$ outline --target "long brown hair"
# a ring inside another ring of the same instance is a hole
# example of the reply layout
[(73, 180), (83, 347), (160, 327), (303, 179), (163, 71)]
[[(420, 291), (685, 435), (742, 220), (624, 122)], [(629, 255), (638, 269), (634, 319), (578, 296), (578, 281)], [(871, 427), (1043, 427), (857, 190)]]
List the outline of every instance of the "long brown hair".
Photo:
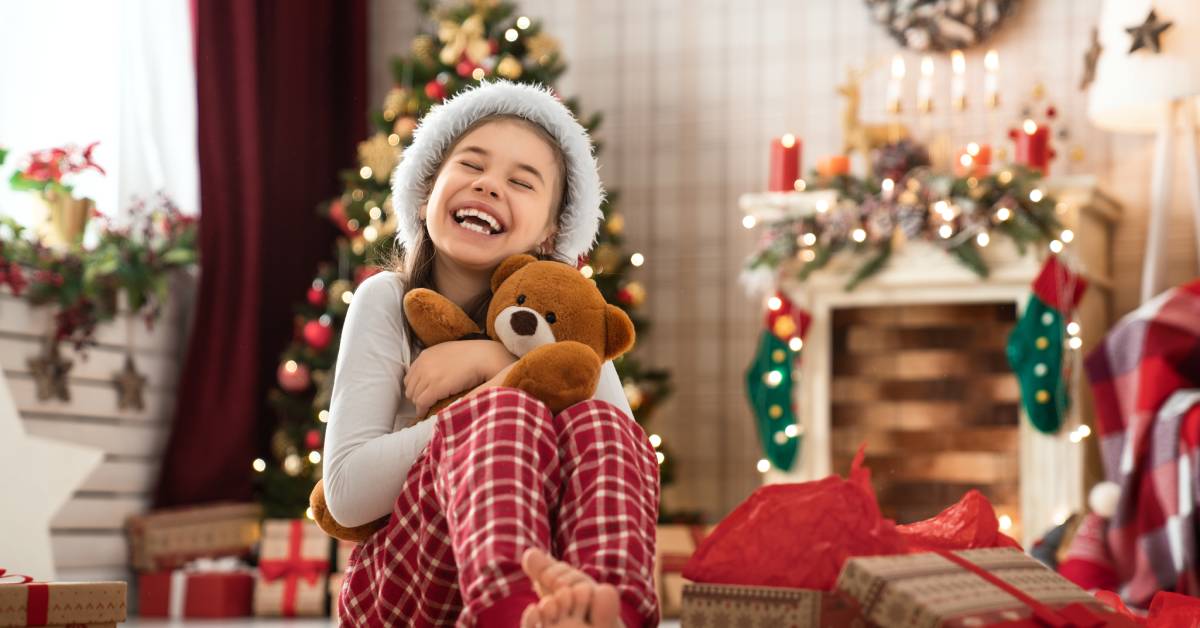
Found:
[[(399, 244), (393, 250), (385, 266), (399, 275), (403, 283), (405, 292), (417, 288), (436, 290), (435, 261), (436, 250), (423, 220), (412, 250), (401, 250)], [(525, 118), (511, 114), (494, 114), (480, 118), (464, 129), (443, 154), (443, 160), (433, 178), (426, 182), (425, 198), (429, 196), (436, 178), (445, 164), (445, 157), (451, 154), (464, 137), (476, 129), (488, 123), (499, 121), (511, 121), (522, 125), (535, 133), (552, 148), (559, 175), (559, 186), (553, 197), (552, 206), (556, 223), (561, 219), (563, 206), (567, 203), (566, 159), (560, 144), (547, 130), (540, 125)], [(469, 302), (464, 310), (481, 329), (486, 329), (486, 318), (492, 295), (491, 290), (485, 290)], [(416, 355), (423, 347), (406, 317), (404, 322), (412, 357)], [(551, 259), (553, 254), (532, 253), (541, 259)]]

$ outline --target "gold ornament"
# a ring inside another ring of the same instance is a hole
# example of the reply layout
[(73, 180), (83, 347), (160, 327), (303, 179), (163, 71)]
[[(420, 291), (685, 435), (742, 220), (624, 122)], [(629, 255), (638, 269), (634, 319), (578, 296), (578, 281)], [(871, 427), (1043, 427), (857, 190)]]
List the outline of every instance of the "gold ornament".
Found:
[(429, 62), (433, 61), (433, 55), (435, 47), (434, 39), (427, 35), (419, 35), (413, 41), (411, 47), (412, 52), (419, 60)]
[(549, 60), (549, 56), (559, 51), (559, 44), (556, 39), (543, 33), (540, 33), (526, 39), (526, 49), (529, 55), (540, 64), (545, 65)]
[(1044, 350), (1048, 348), (1049, 342), (1046, 337), (1038, 337), (1035, 342), (1036, 347), (1040, 350)]
[(496, 67), (496, 70), (499, 75), (510, 80), (515, 80), (521, 76), (523, 69), (521, 63), (511, 55), (506, 55), (499, 63)]
[(646, 298), (646, 290), (639, 282), (633, 281), (624, 286), (629, 296), (631, 306), (636, 308), (641, 306), (644, 302)]
[(1048, 403), (1050, 396), (1048, 390), (1038, 390), (1035, 396), (1036, 400), (1039, 404), (1043, 404)]
[(769, 416), (773, 419), (778, 419), (782, 416), (783, 412), (782, 407), (778, 405), (772, 405), (769, 409)]
[(485, 26), (482, 14), (475, 13), (460, 24), (450, 21), (441, 22), (438, 33), (439, 40), (445, 45), (440, 53), (439, 58), (445, 65), (452, 65), (456, 64), (464, 52), (469, 60), (478, 65), (491, 53), (491, 47), (485, 37)]
[(610, 234), (615, 235), (619, 235), (623, 232), (625, 220), (622, 214), (618, 213), (611, 214), (606, 222), (606, 227)]
[(393, 128), (393, 132), (399, 136), (402, 141), (411, 137), (413, 132), (417, 126), (417, 122), (416, 118), (407, 115), (396, 119)]
[(383, 108), (383, 115), (386, 121), (391, 121), (404, 112), (407, 105), (408, 95), (406, 90), (398, 86), (391, 88), (385, 98)]
[(386, 134), (382, 133), (377, 133), (369, 139), (359, 143), (358, 148), (358, 158), (361, 166), (371, 169), (371, 174), (377, 182), (382, 183), (387, 181), (399, 160), (400, 153), (397, 147), (391, 145)]
[(59, 343), (48, 338), (43, 340), (41, 354), (33, 358), (27, 358), (27, 364), (35, 380), (37, 401), (43, 401), (53, 398), (63, 401), (71, 401), (67, 376), (73, 365), (73, 361), (63, 359), (59, 352)]
[(775, 335), (781, 338), (787, 338), (793, 336), (797, 329), (794, 319), (789, 315), (784, 314), (776, 319), (773, 326), (773, 331)]
[(637, 410), (644, 401), (644, 394), (641, 389), (637, 384), (631, 382), (625, 384), (623, 388), (628, 401), (632, 410)]
[(590, 258), (593, 266), (600, 272), (615, 270), (619, 264), (621, 256), (614, 246), (607, 244), (600, 244)]
[(135, 366), (132, 353), (127, 353), (123, 369), (114, 374), (113, 382), (117, 390), (118, 396), (118, 409), (123, 409), (144, 410), (143, 391), (147, 378), (138, 372)]
[(353, 291), (353, 284), (350, 280), (340, 279), (331, 284), (329, 290), (329, 308), (340, 314), (344, 313), (348, 310), (349, 304), (345, 299), (344, 294)]

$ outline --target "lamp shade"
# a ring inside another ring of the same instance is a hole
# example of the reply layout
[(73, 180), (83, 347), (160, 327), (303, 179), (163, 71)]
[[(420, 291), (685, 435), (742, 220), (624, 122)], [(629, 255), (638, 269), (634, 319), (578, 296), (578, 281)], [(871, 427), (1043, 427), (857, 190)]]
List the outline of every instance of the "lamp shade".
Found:
[[(1153, 132), (1162, 126), (1168, 102), (1200, 95), (1200, 0), (1104, 0), (1098, 28), (1101, 51), (1089, 96), (1088, 117), (1100, 128), (1120, 132)], [(1153, 8), (1159, 21), (1173, 23), (1159, 37), (1161, 53), (1145, 48), (1129, 53), (1135, 37), (1125, 29), (1142, 25)]]

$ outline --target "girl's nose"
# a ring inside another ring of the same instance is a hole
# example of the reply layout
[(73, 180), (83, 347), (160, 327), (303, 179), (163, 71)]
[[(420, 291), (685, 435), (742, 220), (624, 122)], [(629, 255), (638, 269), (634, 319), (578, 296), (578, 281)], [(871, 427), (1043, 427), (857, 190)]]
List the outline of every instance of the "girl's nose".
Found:
[(494, 198), (499, 198), (498, 190), (489, 182), (481, 182), (476, 183), (473, 187), (474, 191), (485, 193)]

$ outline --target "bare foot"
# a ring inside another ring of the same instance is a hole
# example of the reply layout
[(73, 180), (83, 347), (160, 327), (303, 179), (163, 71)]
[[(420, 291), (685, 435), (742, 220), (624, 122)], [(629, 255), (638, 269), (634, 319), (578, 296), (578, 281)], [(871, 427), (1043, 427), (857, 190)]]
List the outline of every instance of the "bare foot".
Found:
[(578, 627), (615, 628), (624, 627), (619, 618), (620, 606), (618, 591), (611, 585), (597, 583), (590, 577), (566, 563), (556, 560), (543, 551), (530, 548), (523, 557), (522, 566), (527, 575), (534, 583), (541, 600), (527, 608), (522, 617), (522, 628), (574, 628)]

